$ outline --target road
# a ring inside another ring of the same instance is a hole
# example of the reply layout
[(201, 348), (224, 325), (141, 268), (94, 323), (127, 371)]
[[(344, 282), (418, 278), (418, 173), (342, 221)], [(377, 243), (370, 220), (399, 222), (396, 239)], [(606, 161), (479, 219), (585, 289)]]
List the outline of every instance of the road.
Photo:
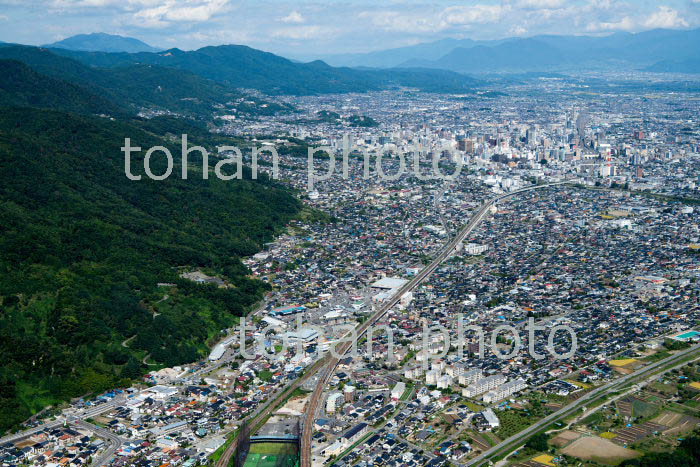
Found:
[[(311, 435), (313, 434), (313, 423), (322, 391), (318, 390), (324, 388), (338, 363), (338, 359), (332, 358), (331, 354), (327, 354), (305, 370), (304, 374), (293, 382), (278, 396), (273, 398), (261, 409), (260, 413), (248, 419), (252, 432), (295, 390), (320, 370), (324, 368), (329, 361), (331, 362), (318, 383), (306, 410), (302, 433), (302, 466), (310, 464)], [(563, 184), (569, 182), (561, 182), (552, 184), (529, 187), (525, 189), (497, 197), (484, 204), (455, 239), (450, 242), (432, 263), (421, 271), (390, 298), (388, 302), (377, 310), (374, 315), (356, 329), (358, 339), (371, 326), (399, 301), (403, 295), (414, 288), (431, 273), (449, 256), (460, 242), (479, 224), (488, 210), (494, 203), (503, 198), (527, 191)], [(215, 467), (228, 467), (237, 448), (238, 439), (234, 439), (217, 463)], [(343, 355), (351, 348), (352, 343), (348, 342), (338, 347), (336, 354)]]
[[(548, 425), (577, 411), (587, 403), (592, 401), (605, 394), (612, 392), (637, 378), (643, 378), (651, 376), (655, 370), (683, 359), (690, 354), (700, 351), (700, 345), (696, 345), (662, 360), (651, 364), (635, 372), (617, 379), (608, 384), (595, 389), (573, 402), (546, 417), (517, 434), (510, 437), (470, 461), (465, 465), (482, 465), (492, 457), (498, 454), (507, 452), (523, 444), (525, 439), (536, 433)], [(684, 366), (687, 362), (679, 363), (675, 368)], [(670, 367), (667, 371), (674, 369)]]
[(63, 425), (68, 420), (84, 420), (99, 415), (112, 409), (124, 403), (125, 399), (124, 395), (119, 395), (112, 400), (98, 405), (65, 412), (66, 416), (61, 415), (55, 420), (32, 428), (27, 430), (0, 438), (0, 444), (13, 442), (27, 438), (40, 431), (47, 429), (55, 428)]
[(444, 216), (444, 212), (440, 208), (439, 204), (442, 199), (449, 188), (447, 181), (436, 193), (434, 196), (434, 206), (439, 215), (441, 223), (448, 239), (452, 236), (449, 226)]
[(52, 422), (43, 424), (31, 429), (10, 435), (8, 435), (0, 439), (0, 444), (13, 443), (17, 441), (22, 440), (29, 437), (38, 432), (45, 429), (51, 429), (62, 426), (64, 423), (64, 419), (58, 419)]
[[(42, 430), (60, 427), (66, 423), (90, 430), (108, 442), (110, 446), (99, 458), (93, 461), (92, 465), (97, 467), (107, 464), (125, 441), (110, 431), (84, 421), (123, 405), (126, 400), (125, 394), (121, 394), (108, 402), (79, 409), (66, 409), (63, 414), (55, 420), (18, 433), (0, 438), (0, 444), (13, 443), (27, 438)], [(230, 362), (235, 356), (235, 352), (229, 352), (228, 356), (214, 362), (208, 362), (195, 372), (186, 374), (184, 378), (196, 378), (214, 371)], [(264, 309), (264, 302), (248, 316), (249, 317), (259, 313)], [(133, 336), (122, 343), (125, 348)], [(168, 298), (165, 296), (161, 301)]]
[[(565, 181), (556, 183), (528, 187), (498, 196), (484, 203), (472, 216), (470, 220), (459, 232), (442, 250), (432, 262), (401, 288), (366, 321), (356, 328), (356, 335), (358, 339), (400, 301), (403, 296), (417, 287), (433, 272), (438, 268), (443, 261), (453, 254), (456, 249), (466, 237), (474, 231), (483, 220), (491, 207), (497, 202), (503, 199), (526, 192), (569, 183)], [(313, 427), (323, 393), (339, 362), (340, 358), (332, 358), (328, 355), (321, 361), (329, 363), (325, 369), (322, 377), (315, 389), (307, 405), (301, 440), (301, 467), (312, 467), (312, 444)], [(352, 342), (347, 342), (338, 346), (337, 355), (345, 355), (352, 347)]]
[(110, 446), (99, 458), (93, 461), (92, 465), (99, 467), (106, 464), (113, 456), (122, 444), (125, 441), (108, 430), (99, 427), (85, 421), (85, 420), (108, 411), (122, 404), (125, 399), (122, 394), (111, 401), (95, 406), (89, 407), (71, 412), (67, 412), (65, 416), (60, 416), (54, 421), (40, 425), (25, 431), (11, 435), (6, 436), (0, 439), (0, 444), (13, 443), (30, 437), (39, 431), (61, 427), (65, 424), (77, 426), (92, 431), (100, 437), (107, 440)]
[(80, 419), (77, 419), (71, 422), (80, 427), (90, 430), (98, 436), (106, 440), (110, 445), (108, 449), (98, 458), (94, 460), (91, 465), (95, 467), (101, 467), (107, 464), (119, 449), (125, 440), (106, 429), (97, 426)]

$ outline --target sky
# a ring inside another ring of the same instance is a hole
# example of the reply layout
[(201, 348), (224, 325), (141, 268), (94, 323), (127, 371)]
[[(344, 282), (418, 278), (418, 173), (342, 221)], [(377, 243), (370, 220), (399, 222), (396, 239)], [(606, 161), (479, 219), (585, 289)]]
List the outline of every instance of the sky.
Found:
[(49, 43), (80, 33), (103, 32), (135, 37), (157, 47), (189, 50), (208, 45), (241, 44), (291, 57), (320, 57), (340, 53), (365, 52), (403, 46), (445, 38), (495, 39), (542, 34), (607, 34), (618, 31), (635, 32), (658, 28), (688, 29), (700, 27), (700, 0), (464, 0), (460, 1), (334, 0), (324, 1), (298, 0), (0, 0), (0, 41), (39, 45)]

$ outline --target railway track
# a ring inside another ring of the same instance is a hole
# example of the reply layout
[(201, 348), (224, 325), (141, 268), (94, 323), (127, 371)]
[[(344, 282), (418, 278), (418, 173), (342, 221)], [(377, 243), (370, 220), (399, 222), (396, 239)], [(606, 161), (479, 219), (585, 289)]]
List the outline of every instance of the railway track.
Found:
[[(483, 204), (466, 225), (459, 232), (442, 250), (434, 260), (411, 280), (403, 286), (364, 323), (355, 330), (358, 339), (366, 332), (368, 328), (384, 317), (388, 311), (396, 305), (404, 295), (418, 286), (426, 278), (439, 267), (442, 262), (452, 254), (457, 247), (483, 220), (487, 212), (496, 202), (515, 195), (530, 191), (564, 184), (569, 182), (560, 182), (530, 187), (495, 197)], [(331, 358), (329, 353), (322, 362), (329, 362), (311, 397), (306, 409), (301, 441), (301, 467), (312, 467), (311, 440), (313, 433), (313, 423), (316, 418), (323, 393), (341, 358)], [(339, 346), (337, 355), (344, 356), (352, 346), (352, 342), (345, 342)]]

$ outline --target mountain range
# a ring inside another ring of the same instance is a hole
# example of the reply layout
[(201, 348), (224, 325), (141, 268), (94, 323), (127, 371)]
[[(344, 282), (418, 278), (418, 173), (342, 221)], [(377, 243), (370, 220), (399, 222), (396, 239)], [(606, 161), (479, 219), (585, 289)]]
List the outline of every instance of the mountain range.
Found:
[(494, 41), (476, 41), (468, 39), (448, 39), (406, 47), (362, 54), (331, 55), (322, 58), (334, 66), (415, 67), (441, 69), (464, 73), (478, 73), (540, 71), (620, 70), (628, 71), (639, 70), (666, 72), (698, 72), (700, 57), (700, 29), (688, 30), (671, 30), (658, 29), (637, 33), (617, 33), (606, 36), (568, 36), (542, 35), (526, 38), (512, 38)]
[(356, 53), (338, 54), (312, 58), (319, 58), (333, 66), (367, 67), (384, 68), (398, 67), (415, 60), (423, 60), (430, 61), (447, 54), (458, 47), (469, 48), (479, 45), (495, 45), (503, 42), (502, 40), (490, 41), (478, 41), (470, 39), (462, 39), (446, 38), (440, 40), (402, 47), (365, 53)]
[(239, 45), (208, 46), (194, 51), (175, 49), (160, 51), (137, 39), (100, 33), (78, 35), (44, 46), (59, 54), (65, 55), (92, 66), (111, 67), (139, 63), (184, 69), (209, 79), (227, 83), (235, 87), (253, 88), (271, 94), (309, 94), (335, 92), (373, 91), (393, 87), (416, 87), (425, 91), (463, 91), (475, 83), (454, 75), (436, 74), (433, 70), (470, 74), (529, 72), (570, 72), (586, 70), (605, 71), (700, 72), (700, 30), (675, 30), (658, 29), (637, 33), (620, 32), (604, 36), (576, 36), (542, 35), (524, 38), (516, 37), (497, 40), (447, 39), (367, 53), (330, 55), (319, 57), (306, 56), (307, 62), (292, 61), (274, 54)]
[[(240, 45), (210, 46), (191, 51), (184, 51), (176, 48), (157, 52), (108, 52), (99, 50), (99, 42), (93, 45), (89, 39), (97, 35), (88, 35), (81, 38), (82, 49), (62, 47), (57, 43), (42, 47), (35, 47), (16, 44), (0, 43), (0, 58), (32, 61), (25, 55), (43, 55), (42, 63), (31, 62), (30, 66), (40, 66), (44, 68), (51, 62), (52, 72), (56, 72), (58, 57), (73, 60), (58, 66), (60, 73), (71, 72), (74, 79), (91, 75), (92, 71), (81, 69), (76, 76), (77, 63), (88, 69), (117, 70), (125, 67), (142, 66), (158, 67), (154, 72), (169, 74), (165, 69), (176, 70), (208, 80), (230, 88), (254, 89), (272, 95), (286, 94), (305, 95), (328, 93), (363, 92), (403, 88), (412, 88), (427, 92), (471, 92), (480, 82), (468, 76), (448, 70), (427, 69), (418, 67), (406, 67), (390, 69), (381, 69), (334, 67), (320, 60), (302, 63), (267, 52)], [(72, 43), (76, 36), (62, 41)]]
[[(48, 49), (34, 47), (2, 44), (0, 48), (0, 59), (13, 60), (25, 64), (35, 72), (59, 81), (83, 88), (89, 95), (102, 96), (94, 102), (99, 103), (106, 99), (111, 102), (111, 106), (103, 108), (103, 113), (113, 115), (116, 108), (127, 113), (134, 113), (143, 108), (165, 109), (184, 114), (203, 114), (211, 111), (216, 105), (242, 95), (233, 88), (201, 77), (187, 71), (142, 64), (133, 64), (112, 68), (91, 67), (76, 60), (56, 54)], [(4, 77), (3, 81), (10, 85), (10, 77)], [(14, 68), (16, 72), (28, 72)], [(25, 90), (30, 91), (30, 87), (25, 85)]]
[(104, 33), (93, 33), (91, 34), (80, 34), (49, 44), (42, 46), (49, 48), (60, 48), (79, 51), (120, 52), (132, 53), (143, 52), (156, 52), (161, 50), (134, 38), (108, 34)]
[(0, 60), (0, 68), (4, 71), (0, 76), (0, 106), (49, 108), (74, 113), (114, 115), (119, 115), (127, 113), (124, 108), (106, 99), (101, 95), (73, 83), (43, 75), (37, 72), (24, 63), (16, 60)]
[(464, 92), (472, 89), (478, 83), (472, 78), (447, 70), (422, 69), (415, 67), (396, 69), (362, 69), (342, 67), (333, 67), (320, 60), (307, 63), (298, 63), (280, 56), (241, 45), (207, 46), (193, 51), (171, 49), (156, 53), (114, 53), (74, 51), (63, 49), (50, 49), (56, 54), (72, 58), (91, 66), (110, 68), (138, 64), (145, 64), (185, 70), (206, 78), (238, 88), (254, 89), (270, 94), (309, 94), (375, 91), (403, 87), (417, 88), (423, 91), (450, 92)]

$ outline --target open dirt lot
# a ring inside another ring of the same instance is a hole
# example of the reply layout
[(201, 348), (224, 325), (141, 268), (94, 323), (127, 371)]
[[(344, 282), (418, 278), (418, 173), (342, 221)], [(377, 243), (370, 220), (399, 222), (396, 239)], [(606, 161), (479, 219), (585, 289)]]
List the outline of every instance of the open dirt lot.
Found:
[(300, 397), (296, 397), (289, 400), (278, 412), (283, 413), (293, 412), (304, 413), (309, 397), (309, 395)]
[(564, 454), (576, 457), (582, 459), (610, 465), (616, 465), (624, 460), (633, 458), (641, 455), (636, 451), (619, 446), (608, 440), (598, 437), (586, 436), (578, 439), (562, 450)]
[(581, 437), (581, 434), (573, 431), (567, 430), (555, 436), (550, 442), (553, 445), (560, 448), (567, 445), (571, 442)]

